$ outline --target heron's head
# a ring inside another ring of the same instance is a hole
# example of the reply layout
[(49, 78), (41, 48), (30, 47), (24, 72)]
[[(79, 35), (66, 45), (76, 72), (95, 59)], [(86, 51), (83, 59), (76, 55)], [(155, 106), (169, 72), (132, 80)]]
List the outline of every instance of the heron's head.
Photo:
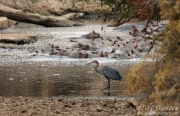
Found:
[(98, 64), (99, 66), (99, 62), (96, 60), (94, 60), (86, 64), (89, 65), (93, 63)]

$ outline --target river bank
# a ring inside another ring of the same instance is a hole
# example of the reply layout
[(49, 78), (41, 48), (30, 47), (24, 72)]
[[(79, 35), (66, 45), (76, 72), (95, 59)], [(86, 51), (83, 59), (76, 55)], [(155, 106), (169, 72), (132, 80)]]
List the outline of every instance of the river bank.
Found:
[(5, 17), (0, 17), (0, 31), (8, 28), (12, 26), (17, 24), (17, 21), (15, 21), (8, 19)]
[(26, 97), (0, 97), (0, 115), (5, 115), (3, 116), (11, 115), (18, 116), (16, 115), (29, 116), (33, 115), (36, 116), (42, 116), (46, 115), (47, 116), (52, 115), (50, 116), (56, 115), (61, 116), (65, 115), (72, 116), (80, 116), (78, 115), (87, 116), (109, 116), (107, 115), (116, 116), (133, 116), (136, 114), (136, 110), (129, 104), (127, 100), (109, 99), (103, 99), (97, 98), (99, 99), (91, 98), (72, 98), (56, 97), (46, 98)]

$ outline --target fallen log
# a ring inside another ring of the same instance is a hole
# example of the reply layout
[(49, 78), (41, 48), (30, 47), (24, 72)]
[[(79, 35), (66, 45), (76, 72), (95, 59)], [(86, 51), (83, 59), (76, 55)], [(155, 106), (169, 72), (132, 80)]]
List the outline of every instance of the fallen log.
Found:
[(17, 21), (31, 23), (41, 25), (47, 27), (64, 27), (79, 26), (83, 26), (83, 24), (81, 24), (68, 20), (62, 16), (45, 16), (37, 14), (33, 14), (28, 12), (23, 12), (25, 11), (18, 10), (5, 6), (1, 4), (0, 5), (0, 16), (4, 16), (10, 19)]

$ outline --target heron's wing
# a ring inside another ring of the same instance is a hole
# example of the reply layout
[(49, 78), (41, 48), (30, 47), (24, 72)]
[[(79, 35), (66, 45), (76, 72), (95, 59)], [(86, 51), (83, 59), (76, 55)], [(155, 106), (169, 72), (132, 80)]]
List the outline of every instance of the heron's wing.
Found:
[(102, 74), (108, 78), (117, 80), (121, 80), (122, 78), (122, 77), (117, 70), (114, 69), (107, 66), (104, 66), (101, 70), (101, 74)]

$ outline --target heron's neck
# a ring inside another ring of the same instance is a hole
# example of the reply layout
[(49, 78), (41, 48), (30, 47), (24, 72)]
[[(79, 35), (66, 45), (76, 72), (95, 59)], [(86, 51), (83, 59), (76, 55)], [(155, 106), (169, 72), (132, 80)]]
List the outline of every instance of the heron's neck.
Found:
[(98, 72), (98, 70), (99, 64), (97, 62), (94, 68), (94, 70)]

